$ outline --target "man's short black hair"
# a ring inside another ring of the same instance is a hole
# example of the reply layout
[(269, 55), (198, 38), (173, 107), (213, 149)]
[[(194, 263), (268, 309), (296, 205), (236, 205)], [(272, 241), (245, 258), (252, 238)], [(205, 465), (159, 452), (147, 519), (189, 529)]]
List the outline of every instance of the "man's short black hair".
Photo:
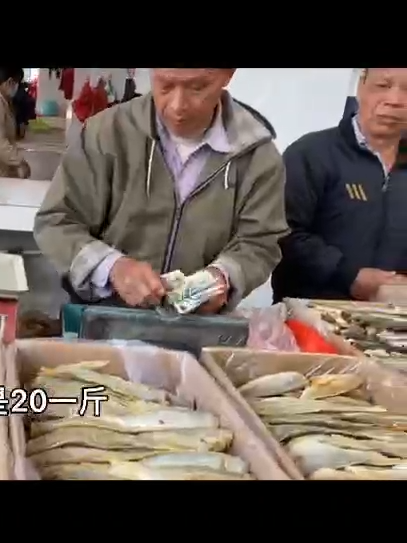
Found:
[(22, 68), (12, 68), (0, 67), (0, 84), (4, 83), (5, 82), (10, 78), (17, 83), (20, 83), (24, 75), (24, 72)]

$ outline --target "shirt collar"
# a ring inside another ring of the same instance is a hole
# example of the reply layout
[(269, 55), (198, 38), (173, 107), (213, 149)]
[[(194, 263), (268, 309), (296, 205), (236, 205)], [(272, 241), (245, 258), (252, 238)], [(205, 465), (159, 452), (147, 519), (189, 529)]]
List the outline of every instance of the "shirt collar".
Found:
[[(229, 153), (231, 150), (231, 146), (224, 125), (222, 115), (222, 107), (219, 103), (214, 121), (209, 129), (205, 133), (202, 138), (201, 141), (197, 142), (197, 149), (207, 145), (213, 150), (220, 153)], [(159, 135), (171, 140), (171, 136), (157, 113), (156, 118), (156, 122)]]
[(352, 117), (352, 123), (356, 139), (359, 145), (364, 148), (369, 148), (366, 137), (363, 134), (360, 125), (358, 116), (357, 114)]

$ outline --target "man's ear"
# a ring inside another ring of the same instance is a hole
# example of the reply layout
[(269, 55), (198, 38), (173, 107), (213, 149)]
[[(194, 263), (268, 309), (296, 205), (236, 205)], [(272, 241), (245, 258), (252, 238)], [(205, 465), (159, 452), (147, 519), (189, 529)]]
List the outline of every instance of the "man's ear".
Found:
[(360, 74), (358, 81), (356, 92), (356, 97), (359, 99), (364, 86), (366, 81), (367, 74), (367, 70), (363, 69)]
[(224, 68), (225, 76), (223, 86), (223, 87), (227, 87), (231, 80), (236, 70), (236, 68), (226, 68), (225, 70)]

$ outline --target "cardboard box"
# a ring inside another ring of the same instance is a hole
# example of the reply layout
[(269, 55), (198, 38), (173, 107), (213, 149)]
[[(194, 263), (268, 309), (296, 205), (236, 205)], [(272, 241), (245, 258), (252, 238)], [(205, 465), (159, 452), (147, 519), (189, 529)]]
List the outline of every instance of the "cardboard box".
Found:
[(285, 371), (296, 371), (305, 375), (316, 375), (357, 372), (361, 374), (369, 388), (369, 392), (377, 402), (392, 410), (399, 412), (406, 412), (407, 381), (401, 386), (399, 377), (393, 376), (388, 372), (363, 358), (343, 355), (336, 355), (301, 353), (277, 353), (244, 349), (207, 348), (202, 351), (201, 361), (204, 366), (230, 397), (244, 421), (262, 441), (278, 463), (291, 479), (304, 479), (295, 464), (236, 388), (249, 381), (266, 374), (274, 374)]
[[(11, 480), (13, 473), (13, 459), (9, 431), (9, 418), (7, 415), (7, 405), (0, 405), (0, 480)], [(2, 387), (0, 400), (6, 398), (6, 394), (5, 387), (7, 387), (6, 378), (6, 355), (7, 347), (0, 343), (0, 383)]]
[[(221, 425), (233, 431), (235, 437), (231, 453), (237, 454), (248, 462), (252, 473), (257, 479), (268, 480), (288, 480), (285, 471), (281, 469), (259, 437), (253, 432), (241, 418), (233, 403), (224, 391), (195, 359), (188, 355), (149, 347), (125, 348), (108, 346), (93, 342), (67, 342), (47, 340), (21, 340), (8, 349), (6, 360), (6, 372), (8, 384), (12, 388), (20, 386), (26, 388), (42, 366), (53, 367), (60, 365), (95, 360), (108, 360), (109, 364), (105, 368), (105, 372), (127, 378), (124, 357), (139, 381), (152, 386), (158, 386), (177, 394), (193, 406), (213, 413), (220, 417)], [(22, 416), (14, 415), (9, 418), (12, 448), (14, 455), (14, 479), (29, 479), (25, 457), (25, 436)]]

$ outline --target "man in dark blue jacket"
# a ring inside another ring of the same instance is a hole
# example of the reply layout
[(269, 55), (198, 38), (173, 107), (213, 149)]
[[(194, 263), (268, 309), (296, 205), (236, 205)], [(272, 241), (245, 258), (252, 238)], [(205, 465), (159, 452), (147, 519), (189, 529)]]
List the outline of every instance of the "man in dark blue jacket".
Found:
[(287, 172), (286, 191), (286, 210), (291, 233), (280, 242), (284, 258), (273, 274), (272, 283), (276, 302), (285, 297), (370, 300), (374, 298), (382, 285), (393, 281), (407, 282), (407, 233), (407, 149), (402, 137), (407, 127), (407, 68), (372, 68), (364, 70), (358, 89), (358, 114), (344, 117), (337, 127), (305, 135), (287, 148), (284, 157)]

